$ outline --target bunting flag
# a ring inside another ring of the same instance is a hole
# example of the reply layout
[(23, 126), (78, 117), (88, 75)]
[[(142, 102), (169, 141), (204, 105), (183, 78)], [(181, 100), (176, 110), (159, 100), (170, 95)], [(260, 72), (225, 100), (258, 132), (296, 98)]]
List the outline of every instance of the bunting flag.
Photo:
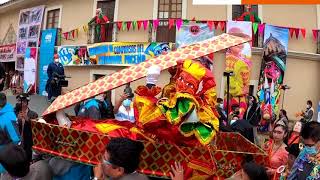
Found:
[(226, 21), (220, 21), (220, 27), (222, 31), (224, 31), (226, 26)]
[(71, 33), (73, 40), (75, 37), (75, 30), (72, 30)]
[(257, 32), (258, 27), (258, 23), (254, 22), (252, 25), (253, 31), (255, 35)]
[(159, 19), (155, 19), (154, 21), (153, 19), (153, 28), (156, 29), (157, 29), (157, 28), (159, 24)]
[(189, 20), (183, 20), (183, 25), (188, 25), (189, 24)]
[(89, 32), (88, 31), (88, 25), (85, 25), (82, 27), (85, 33)]
[(146, 30), (148, 26), (149, 20), (144, 20), (143, 22), (144, 30)]
[(68, 36), (69, 34), (70, 33), (66, 32), (64, 33), (63, 34), (65, 39), (68, 40)]
[(318, 35), (318, 30), (314, 30), (316, 29), (312, 30), (313, 34), (313, 37), (314, 41), (317, 41)]
[(215, 30), (216, 30), (219, 24), (219, 21), (214, 21), (214, 26)]
[(306, 30), (307, 29), (303, 28), (301, 29), (301, 33), (304, 39), (306, 38)]
[(149, 21), (149, 29), (152, 30), (153, 28), (153, 20)]
[(181, 27), (183, 22), (182, 19), (177, 19), (176, 22), (176, 26), (179, 31)]
[(207, 24), (211, 32), (213, 29), (213, 21), (207, 21)]
[(138, 29), (139, 31), (143, 23), (143, 21), (137, 21)]
[(300, 30), (300, 28), (296, 28), (295, 31), (296, 39), (298, 39)]
[(122, 23), (122, 29), (123, 31), (128, 27), (126, 25), (127, 23), (128, 22), (124, 21)]
[(122, 29), (122, 22), (120, 21), (117, 22), (117, 27), (119, 31)]
[(263, 34), (265, 26), (265, 24), (259, 24), (258, 27), (258, 32), (260, 36)]
[(137, 27), (137, 21), (133, 21), (132, 23), (132, 27), (134, 31)]
[(294, 28), (289, 28), (290, 38), (292, 38), (295, 31)]
[(176, 19), (169, 19), (168, 24), (169, 22), (169, 29), (170, 29), (174, 26), (175, 20)]
[(131, 21), (127, 21), (126, 24), (127, 30), (129, 31), (131, 27), (132, 22)]

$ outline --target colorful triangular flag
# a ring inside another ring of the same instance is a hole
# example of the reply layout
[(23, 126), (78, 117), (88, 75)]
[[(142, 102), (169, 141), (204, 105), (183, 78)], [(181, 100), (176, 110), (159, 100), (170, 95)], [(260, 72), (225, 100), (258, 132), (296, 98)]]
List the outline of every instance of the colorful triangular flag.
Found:
[(298, 39), (300, 31), (300, 29), (299, 28), (295, 28), (295, 34), (297, 39)]
[(125, 31), (127, 27), (127, 22), (123, 21), (122, 24), (122, 30)]
[(169, 19), (168, 21), (169, 25), (169, 29), (170, 29), (174, 26), (175, 20), (176, 19)]
[(258, 32), (260, 36), (263, 34), (265, 26), (265, 24), (259, 24), (258, 27)]
[(214, 21), (214, 28), (217, 29), (219, 24), (219, 21)]
[(134, 31), (137, 27), (137, 21), (132, 21), (132, 27)]
[(119, 31), (122, 29), (122, 22), (120, 21), (117, 22), (117, 27)]
[(226, 22), (224, 21), (220, 21), (220, 23), (221, 31), (225, 31)]
[(292, 38), (295, 31), (295, 29), (293, 28), (289, 28), (290, 36)]
[(144, 30), (146, 30), (148, 26), (149, 21), (148, 20), (144, 20), (143, 22)]
[(312, 30), (313, 34), (313, 37), (314, 41), (317, 41), (318, 35), (318, 30), (314, 30), (316, 29)]
[(143, 21), (137, 21), (138, 29), (139, 31), (143, 23)]
[(256, 34), (258, 29), (258, 23), (254, 22), (253, 24), (252, 22), (252, 26), (254, 34)]
[(210, 31), (214, 30), (213, 29), (213, 21), (207, 21), (207, 25), (208, 25)]
[(183, 25), (188, 25), (189, 24), (189, 20), (183, 20)]
[(176, 26), (179, 31), (181, 27), (183, 22), (182, 19), (177, 19), (176, 22)]
[(301, 33), (304, 39), (306, 38), (306, 29), (305, 28), (301, 28)]
[(153, 28), (156, 29), (157, 29), (157, 28), (159, 24), (159, 19), (155, 19), (154, 21), (153, 19)]
[(129, 31), (131, 27), (132, 22), (131, 21), (127, 21), (126, 24), (128, 32)]

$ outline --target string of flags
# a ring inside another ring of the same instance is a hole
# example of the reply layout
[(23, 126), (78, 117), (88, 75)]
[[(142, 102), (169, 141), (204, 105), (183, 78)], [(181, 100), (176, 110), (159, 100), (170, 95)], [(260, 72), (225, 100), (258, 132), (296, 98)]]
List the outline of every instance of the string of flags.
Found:
[[(162, 20), (158, 19), (152, 20), (146, 20), (124, 21), (109, 22), (98, 24), (90, 24), (100, 28), (101, 29), (106, 29), (102, 26), (106, 26), (108, 24), (114, 24), (119, 31), (142, 30), (153, 29), (157, 29), (159, 26)], [(175, 28), (179, 31), (182, 25), (187, 25), (191, 23), (206, 23), (210, 30), (215, 30), (219, 29), (224, 32), (226, 28), (226, 21), (204, 20), (199, 20), (191, 19), (193, 20), (181, 19), (171, 18), (167, 20), (167, 24), (169, 29)], [(291, 38), (295, 37), (297, 39), (302, 36), (304, 40), (306, 37), (306, 28), (287, 27), (279, 26), (278, 27), (288, 28), (290, 37)], [(70, 31), (61, 33), (61, 38), (64, 38), (66, 40), (70, 40), (78, 37), (81, 28), (80, 27)], [(254, 34), (259, 34), (260, 36), (264, 34), (265, 23), (252, 22), (252, 29)], [(318, 39), (319, 30), (312, 30), (314, 40)], [(82, 25), (82, 29), (86, 34), (89, 30), (89, 25)], [(105, 30), (104, 31), (100, 31), (100, 33), (105, 33)]]

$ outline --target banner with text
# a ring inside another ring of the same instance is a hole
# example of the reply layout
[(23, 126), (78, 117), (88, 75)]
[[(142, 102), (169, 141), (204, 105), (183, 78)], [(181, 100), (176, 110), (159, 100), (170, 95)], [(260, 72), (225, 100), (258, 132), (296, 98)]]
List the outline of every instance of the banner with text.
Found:
[(23, 71), (24, 69), (24, 57), (26, 50), (26, 48), (31, 47), (38, 47), (39, 40), (41, 27), (43, 16), (44, 10), (44, 6), (39, 6), (31, 8), (20, 10), (18, 25), (17, 41), (16, 48), (17, 57), (16, 60), (16, 70)]
[(58, 52), (60, 63), (64, 64), (63, 65), (63, 66), (74, 65), (90, 65), (94, 63), (92, 62), (91, 62), (88, 56), (87, 47), (85, 46), (60, 46), (62, 47), (58, 47)]
[(28, 48), (26, 49), (24, 67), (24, 82), (23, 84), (24, 88), (24, 92), (31, 94), (37, 93), (36, 92), (36, 79), (37, 61), (37, 51), (38, 49), (34, 47), (30, 48)]
[(8, 62), (15, 61), (16, 49), (16, 44), (9, 44), (11, 45), (6, 45), (0, 46), (0, 62)]
[(165, 52), (169, 51), (171, 48), (171, 43), (158, 43), (154, 42), (150, 43), (146, 42), (145, 43), (127, 42), (104, 42), (106, 43), (101, 43), (88, 46), (88, 50), (91, 64), (97, 64), (101, 65), (106, 64), (137, 64), (146, 60), (153, 57), (160, 55)]

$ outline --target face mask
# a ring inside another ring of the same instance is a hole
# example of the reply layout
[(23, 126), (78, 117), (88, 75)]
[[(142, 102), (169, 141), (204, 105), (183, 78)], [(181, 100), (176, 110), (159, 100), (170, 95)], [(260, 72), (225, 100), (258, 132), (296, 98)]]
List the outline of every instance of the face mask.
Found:
[(59, 59), (54, 59), (54, 62), (57, 63), (59, 62)]
[(130, 107), (131, 103), (131, 100), (129, 99), (125, 99), (127, 100), (124, 100), (122, 104), (123, 104), (124, 107)]
[(219, 106), (222, 110), (224, 106), (223, 104), (219, 104)]
[(231, 126), (233, 124), (237, 121), (235, 120), (231, 120), (230, 123)]
[(317, 154), (317, 151), (316, 146), (310, 146), (312, 147), (306, 146), (305, 146), (303, 150), (305, 153), (310, 154)]
[(307, 105), (308, 110), (311, 106), (309, 105)]

